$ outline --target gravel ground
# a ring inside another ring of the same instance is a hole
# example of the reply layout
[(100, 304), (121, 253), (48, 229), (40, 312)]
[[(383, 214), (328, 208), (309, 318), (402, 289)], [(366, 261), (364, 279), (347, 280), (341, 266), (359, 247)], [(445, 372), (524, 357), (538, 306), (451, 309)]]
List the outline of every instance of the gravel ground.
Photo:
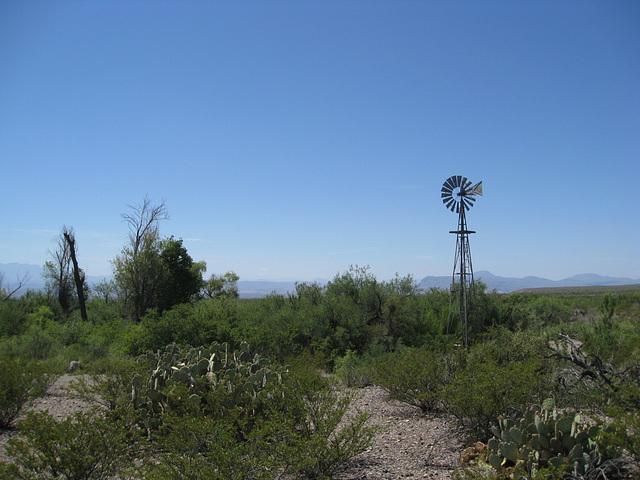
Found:
[[(369, 412), (371, 416), (368, 424), (382, 427), (371, 447), (366, 451), (356, 457), (335, 476), (336, 480), (375, 480), (410, 478), (449, 479), (454, 469), (458, 467), (462, 444), (451, 422), (442, 416), (425, 415), (419, 409), (389, 399), (387, 393), (379, 387), (371, 386), (355, 390), (351, 408)], [(37, 400), (30, 408), (37, 411), (47, 410), (56, 418), (64, 418), (68, 415), (79, 410), (88, 410), (92, 405), (86, 402), (68, 396), (68, 386), (74, 377), (64, 374), (53, 384), (46, 396)], [(16, 434), (14, 430), (0, 431), (0, 460), (5, 459), (3, 447), (7, 439)]]
[(463, 447), (461, 440), (450, 420), (442, 416), (424, 414), (417, 408), (389, 399), (388, 394), (379, 387), (371, 386), (356, 390), (352, 407), (371, 413), (370, 424), (380, 426), (381, 430), (369, 449), (356, 457), (334, 478), (338, 480), (391, 479), (410, 478), (449, 479), (454, 469), (460, 466), (459, 460)]

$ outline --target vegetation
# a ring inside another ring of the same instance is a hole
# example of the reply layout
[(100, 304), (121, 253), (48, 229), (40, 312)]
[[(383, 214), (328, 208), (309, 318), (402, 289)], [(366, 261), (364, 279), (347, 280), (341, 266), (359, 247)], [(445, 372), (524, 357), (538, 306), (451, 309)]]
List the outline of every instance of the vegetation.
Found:
[[(69, 248), (77, 248), (70, 229), (65, 229), (47, 270), (50, 286), (45, 292), (25, 292), (21, 297), (0, 288), (0, 428), (18, 428), (6, 451), (14, 460), (0, 465), (1, 478), (109, 478), (119, 474), (151, 479), (178, 478), (329, 478), (355, 455), (367, 448), (377, 433), (362, 412), (346, 415), (352, 389), (375, 383), (388, 391), (391, 397), (429, 412), (448, 414), (458, 423), (470, 445), (459, 478), (595, 478), (595, 470), (613, 478), (640, 457), (640, 291), (630, 289), (595, 293), (579, 291), (499, 294), (479, 285), (471, 346), (462, 348), (460, 326), (449, 318), (449, 292), (435, 289), (423, 292), (410, 276), (379, 282), (367, 268), (352, 267), (326, 284), (299, 283), (293, 293), (252, 300), (239, 299), (233, 271), (203, 281), (204, 262), (194, 262), (179, 238), (161, 238), (157, 223), (168, 216), (164, 204), (153, 206), (147, 198), (124, 217), (130, 229), (130, 240), (113, 262), (115, 279), (87, 289), (77, 259), (71, 260)], [(21, 412), (74, 359), (85, 368), (71, 388), (72, 394), (94, 402), (103, 408), (62, 419), (31, 413), (16, 421)], [(77, 298), (87, 294), (84, 313)]]
[(55, 376), (48, 373), (39, 365), (33, 362), (25, 362), (18, 359), (0, 358), (0, 428), (10, 427), (22, 410), (30, 401), (43, 395), (51, 383), (55, 380)]

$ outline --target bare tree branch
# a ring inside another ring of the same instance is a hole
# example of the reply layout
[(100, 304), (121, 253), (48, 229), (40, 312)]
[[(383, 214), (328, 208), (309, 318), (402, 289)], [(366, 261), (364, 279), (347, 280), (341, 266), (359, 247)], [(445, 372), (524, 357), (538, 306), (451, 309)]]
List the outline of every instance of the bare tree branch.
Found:
[(129, 205), (133, 213), (126, 213), (120, 214), (128, 225), (129, 231), (129, 239), (134, 255), (137, 255), (145, 237), (149, 234), (151, 230), (157, 227), (157, 223), (161, 220), (165, 220), (169, 218), (167, 208), (163, 200), (158, 206), (152, 206), (150, 198), (146, 195), (141, 204), (137, 206)]
[(140, 319), (156, 292), (157, 284), (155, 280), (158, 275), (157, 266), (152, 254), (155, 254), (159, 244), (159, 233), (158, 222), (169, 218), (165, 202), (153, 207), (150, 198), (146, 195), (141, 204), (137, 206), (129, 206), (132, 211), (121, 215), (129, 229), (129, 244), (124, 247), (120, 256), (116, 257), (114, 263), (116, 281), (122, 286), (126, 296), (133, 302), (133, 317), (136, 321)]
[(638, 366), (633, 365), (619, 371), (615, 370), (611, 365), (604, 361), (597, 355), (584, 353), (582, 350), (583, 344), (564, 334), (559, 335), (560, 340), (555, 342), (550, 342), (546, 347), (553, 352), (545, 357), (548, 358), (556, 358), (567, 361), (575, 365), (581, 369), (581, 377), (589, 377), (595, 380), (601, 380), (614, 391), (618, 391), (619, 387), (619, 379), (625, 376), (624, 375)]
[[(31, 278), (30, 274), (27, 272), (21, 277), (17, 277), (18, 285), (17, 287), (10, 291), (7, 291), (6, 295), (2, 299), (3, 302), (8, 300), (26, 284)], [(0, 276), (0, 286), (1, 287), (4, 279), (4, 272)], [(0, 288), (0, 292), (2, 289)]]

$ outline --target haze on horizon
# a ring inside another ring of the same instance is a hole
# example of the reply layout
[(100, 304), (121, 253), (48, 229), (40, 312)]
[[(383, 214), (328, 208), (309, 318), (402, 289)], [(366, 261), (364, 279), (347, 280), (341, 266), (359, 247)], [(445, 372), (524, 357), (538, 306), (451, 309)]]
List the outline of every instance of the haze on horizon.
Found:
[(638, 2), (463, 2), (278, 1), (274, 2), (107, 2), (64, 0), (56, 2), (7, 0), (0, 4), (0, 146), (2, 221), (0, 225), (0, 263), (44, 264), (63, 225), (75, 228), (80, 265), (88, 275), (112, 275), (110, 261), (120, 252), (128, 233), (120, 215), (148, 195), (155, 203), (165, 200), (171, 219), (160, 224), (161, 234), (181, 238), (194, 260), (206, 260), (209, 274), (233, 270), (244, 280), (329, 280), (352, 265), (369, 266), (376, 277), (451, 275), (457, 218), (440, 202), (440, 186), (451, 175), (464, 175), (474, 182), (483, 181), (484, 192), (468, 215), (474, 269), (508, 277), (537, 276), (557, 280), (585, 273), (640, 279), (639, 225), (633, 193), (640, 188), (640, 12)]

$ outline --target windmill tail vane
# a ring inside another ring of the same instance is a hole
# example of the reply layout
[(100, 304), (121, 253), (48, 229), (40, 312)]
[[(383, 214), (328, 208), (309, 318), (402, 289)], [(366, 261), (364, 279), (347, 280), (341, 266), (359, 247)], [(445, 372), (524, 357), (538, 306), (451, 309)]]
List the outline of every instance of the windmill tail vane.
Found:
[(458, 318), (461, 325), (464, 344), (468, 347), (469, 333), (469, 318), (474, 314), (474, 293), (475, 289), (469, 242), (469, 235), (476, 232), (467, 229), (466, 214), (475, 203), (476, 197), (484, 195), (482, 181), (474, 184), (465, 177), (458, 174), (447, 179), (444, 183), (441, 190), (441, 199), (446, 208), (458, 214), (458, 229), (449, 232), (456, 234), (456, 248), (451, 288), (452, 298), (451, 297), (450, 319)]

